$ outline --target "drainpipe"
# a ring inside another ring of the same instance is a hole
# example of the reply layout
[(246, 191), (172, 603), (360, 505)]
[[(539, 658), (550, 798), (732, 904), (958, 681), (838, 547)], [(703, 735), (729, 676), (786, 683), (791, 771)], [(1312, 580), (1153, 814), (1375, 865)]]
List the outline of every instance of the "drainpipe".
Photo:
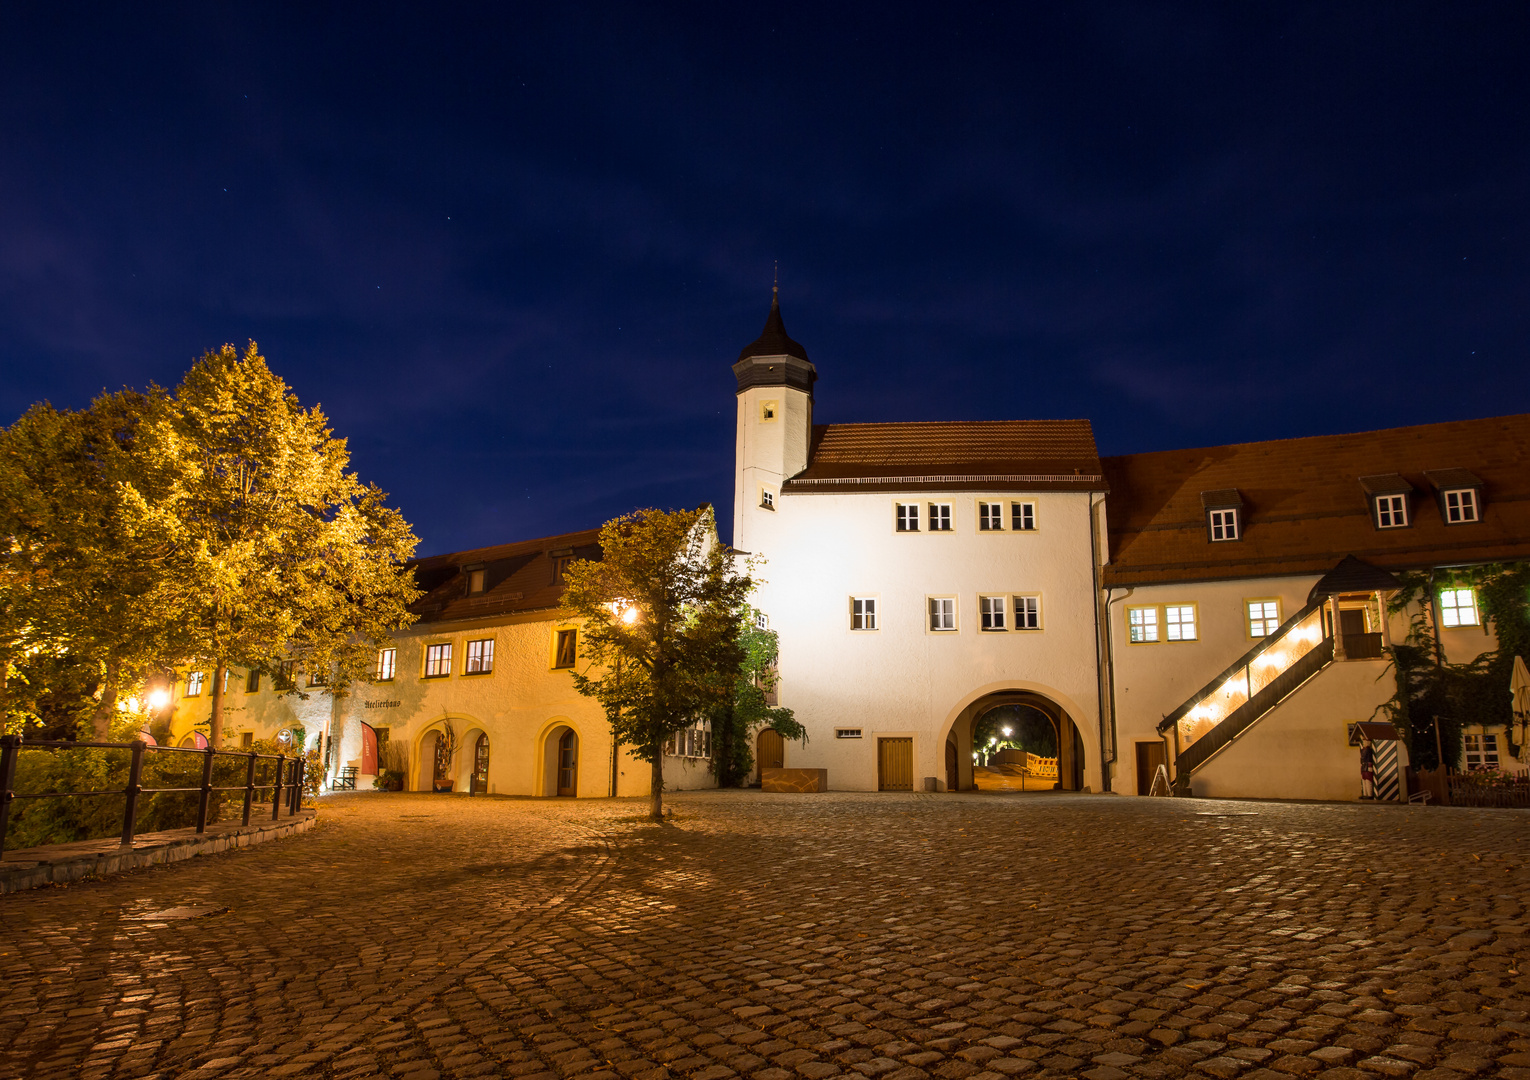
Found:
[[(1106, 674), (1106, 666), (1102, 664), (1102, 651), (1108, 652), (1108, 644), (1102, 647), (1101, 637), (1099, 544), (1096, 507), (1103, 504), (1103, 497), (1097, 502), (1091, 494), (1089, 516), (1091, 544), (1091, 563), (1094, 609), (1097, 690), (1101, 754), (1101, 783), (1103, 792), (1110, 792), (1112, 788), (1110, 767), (1117, 759), (1115, 740), (1114, 693), (1113, 680), (1109, 692), (1109, 711), (1107, 714), (1107, 694), (1101, 680)], [(1108, 629), (1108, 595), (1107, 591), (1107, 616), (1105, 625)]]

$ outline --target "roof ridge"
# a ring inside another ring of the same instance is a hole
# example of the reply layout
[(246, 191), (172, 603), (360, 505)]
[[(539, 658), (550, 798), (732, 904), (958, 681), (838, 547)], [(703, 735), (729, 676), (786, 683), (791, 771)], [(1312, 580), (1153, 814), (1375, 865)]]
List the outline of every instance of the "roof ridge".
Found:
[(566, 540), (587, 535), (599, 536), (601, 525), (565, 533), (488, 545), (476, 548), (415, 557), (407, 561), (416, 564), (432, 560), (475, 555), (506, 549), (533, 545), (544, 546), (552, 546), (552, 542)]
[(1297, 436), (1233, 443), (1134, 452), (1104, 456), (1102, 460), (1110, 461), (1159, 455), (1192, 453), (1218, 450), (1333, 440), (1438, 429), (1452, 425), (1474, 425), (1513, 420), (1530, 420), (1530, 413), (1514, 413), (1491, 417), (1457, 419), (1358, 431)]

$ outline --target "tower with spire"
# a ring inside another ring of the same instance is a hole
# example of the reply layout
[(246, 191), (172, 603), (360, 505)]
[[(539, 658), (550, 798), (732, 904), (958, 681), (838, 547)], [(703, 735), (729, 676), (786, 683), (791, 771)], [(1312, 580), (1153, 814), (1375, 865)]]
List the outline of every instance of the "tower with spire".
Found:
[(812, 432), (813, 390), (817, 372), (804, 347), (787, 335), (780, 311), (779, 288), (774, 286), (770, 310), (760, 337), (742, 349), (733, 368), (737, 383), (736, 485), (733, 543), (742, 550), (752, 550), (762, 535), (773, 531), (770, 521), (776, 513), (783, 481), (802, 471), (807, 464)]

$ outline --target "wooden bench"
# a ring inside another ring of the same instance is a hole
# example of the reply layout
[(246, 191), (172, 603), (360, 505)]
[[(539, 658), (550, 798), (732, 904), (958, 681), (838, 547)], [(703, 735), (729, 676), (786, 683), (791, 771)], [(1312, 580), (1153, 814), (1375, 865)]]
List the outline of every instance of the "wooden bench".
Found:
[(346, 766), (341, 768), (332, 780), (330, 785), (332, 790), (356, 790), (356, 782), (359, 771), (357, 766)]

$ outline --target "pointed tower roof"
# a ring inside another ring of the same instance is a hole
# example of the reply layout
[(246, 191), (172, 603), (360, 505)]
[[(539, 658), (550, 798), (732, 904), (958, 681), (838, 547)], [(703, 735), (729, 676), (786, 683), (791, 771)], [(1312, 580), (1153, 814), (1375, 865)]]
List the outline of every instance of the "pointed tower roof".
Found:
[(740, 394), (753, 386), (783, 386), (803, 390), (810, 395), (817, 376), (815, 368), (808, 358), (805, 348), (786, 334), (780, 311), (778, 288), (773, 288), (771, 307), (761, 336), (742, 350), (733, 368)]
[(791, 356), (805, 361), (809, 360), (804, 347), (789, 336), (785, 330), (780, 311), (778, 288), (773, 288), (771, 308), (760, 337), (743, 349), (738, 357), (740, 361), (757, 356)]

